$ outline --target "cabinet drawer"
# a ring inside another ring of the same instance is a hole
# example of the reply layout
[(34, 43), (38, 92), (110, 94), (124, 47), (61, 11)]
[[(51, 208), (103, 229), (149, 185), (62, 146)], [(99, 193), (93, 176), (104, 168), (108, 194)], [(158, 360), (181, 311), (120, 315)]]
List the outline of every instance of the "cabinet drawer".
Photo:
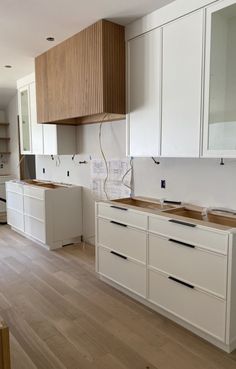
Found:
[(39, 241), (43, 243), (45, 243), (45, 224), (39, 221), (38, 220), (25, 215), (24, 217), (25, 225), (25, 233)]
[(225, 339), (225, 323), (226, 303), (225, 301), (203, 292), (190, 288), (171, 280), (167, 276), (153, 271), (149, 271), (149, 300), (164, 309), (209, 334), (222, 341)]
[(35, 186), (33, 186), (25, 185), (24, 188), (24, 195), (30, 196), (41, 200), (44, 200), (45, 191), (46, 190)]
[(24, 196), (24, 213), (27, 215), (31, 216), (40, 220), (44, 220), (45, 218), (45, 212), (44, 205), (44, 201), (37, 199), (32, 197)]
[(10, 191), (15, 192), (21, 194), (23, 194), (23, 185), (19, 183), (11, 182), (6, 182), (6, 187), (7, 191)]
[(12, 209), (17, 211), (23, 213), (24, 209), (23, 200), (23, 195), (15, 192), (7, 192), (7, 207), (8, 209)]
[(99, 246), (98, 251), (98, 269), (99, 273), (103, 275), (124, 287), (144, 297), (146, 296), (146, 268), (142, 265), (129, 260), (130, 259), (124, 259), (116, 255), (112, 254), (112, 252)]
[(136, 212), (131, 209), (119, 207), (119, 204), (110, 205), (108, 204), (100, 204), (99, 202), (98, 207), (98, 216), (110, 219), (136, 227), (144, 229), (147, 229), (147, 216), (143, 214)]
[(221, 254), (205, 251), (189, 244), (180, 243), (176, 243), (175, 240), (170, 241), (167, 239), (153, 235), (149, 235), (149, 257), (148, 264), (151, 266), (199, 287), (203, 288), (221, 296), (226, 299), (227, 270), (227, 257)]
[(23, 213), (18, 212), (12, 209), (7, 209), (7, 221), (9, 225), (23, 232), (24, 232), (24, 217)]
[(98, 241), (99, 245), (107, 247), (124, 255), (145, 263), (146, 261), (146, 232), (129, 227), (120, 223), (115, 223), (114, 221), (110, 221), (98, 218)]
[[(169, 238), (173, 238), (178, 240), (215, 251), (220, 253), (227, 254), (228, 248), (228, 234), (225, 234), (219, 231), (219, 232), (202, 227), (196, 226), (192, 227), (183, 224), (184, 221), (179, 224), (171, 222), (172, 219), (153, 217), (149, 217), (149, 231), (165, 236)], [(192, 225), (191, 221), (186, 221), (186, 223)]]

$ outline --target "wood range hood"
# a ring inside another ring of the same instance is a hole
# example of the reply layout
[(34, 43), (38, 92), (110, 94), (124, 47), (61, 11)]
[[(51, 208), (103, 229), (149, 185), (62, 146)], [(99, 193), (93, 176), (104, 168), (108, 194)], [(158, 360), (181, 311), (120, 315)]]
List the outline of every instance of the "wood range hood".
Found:
[(69, 124), (86, 124), (107, 121), (120, 120), (125, 118), (125, 34), (124, 27), (106, 20), (101, 20), (44, 53), (35, 58), (37, 113), (38, 123)]

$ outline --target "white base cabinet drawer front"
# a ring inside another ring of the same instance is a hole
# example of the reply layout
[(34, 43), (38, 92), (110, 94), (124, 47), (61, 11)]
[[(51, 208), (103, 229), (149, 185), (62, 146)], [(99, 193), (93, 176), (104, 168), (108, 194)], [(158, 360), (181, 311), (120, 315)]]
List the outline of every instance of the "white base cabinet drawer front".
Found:
[(99, 247), (98, 250), (98, 269), (99, 273), (131, 291), (136, 293), (142, 296), (142, 297), (146, 297), (146, 267), (143, 265), (129, 260), (116, 255), (115, 252)]
[(12, 209), (7, 208), (7, 221), (9, 225), (23, 232), (24, 232), (24, 217), (23, 213), (18, 212)]
[(221, 341), (225, 341), (225, 325), (226, 303), (225, 301), (214, 296), (186, 286), (169, 278), (168, 276), (154, 271), (149, 271), (149, 300), (155, 304), (171, 313), (205, 332), (213, 336)]
[(19, 194), (20, 193), (11, 192), (7, 192), (7, 208), (14, 209), (12, 210), (17, 210), (19, 212), (23, 212), (24, 207), (23, 202), (23, 195)]
[(148, 264), (151, 266), (199, 287), (205, 289), (218, 295), (223, 298), (226, 298), (227, 276), (227, 257), (221, 254), (205, 251), (194, 246), (193, 245), (177, 241), (173, 239), (168, 239), (150, 234), (149, 237), (149, 257)]
[(133, 209), (122, 208), (119, 204), (117, 205), (102, 204), (98, 204), (98, 216), (110, 219), (133, 226), (144, 229), (147, 229), (147, 221), (148, 217), (144, 214), (139, 213), (132, 210)]
[(6, 183), (6, 187), (7, 191), (10, 191), (15, 192), (21, 194), (23, 194), (23, 185), (19, 183), (9, 182), (11, 181), (7, 182)]
[(24, 188), (24, 195), (30, 196), (41, 200), (44, 200), (45, 196), (45, 189), (41, 188), (40, 188), (36, 186), (25, 185)]
[(197, 226), (189, 221), (182, 221), (175, 219), (163, 218), (163, 219), (156, 217), (149, 217), (149, 231), (155, 233), (171, 238), (198, 246), (214, 251), (225, 254), (227, 254), (228, 248), (228, 235), (216, 230), (212, 230), (204, 228)]
[(27, 215), (32, 216), (39, 219), (40, 220), (44, 220), (45, 218), (45, 212), (44, 205), (44, 201), (35, 198), (27, 197), (29, 196), (24, 196), (24, 213)]
[(131, 228), (123, 224), (114, 221), (110, 221), (99, 218), (98, 221), (98, 244), (102, 246), (107, 247), (124, 255), (142, 262), (146, 263), (146, 242), (147, 237), (146, 232), (137, 229)]
[(31, 217), (25, 215), (24, 219), (25, 221), (25, 233), (39, 241), (43, 243), (47, 242), (46, 241), (45, 230), (45, 224)]

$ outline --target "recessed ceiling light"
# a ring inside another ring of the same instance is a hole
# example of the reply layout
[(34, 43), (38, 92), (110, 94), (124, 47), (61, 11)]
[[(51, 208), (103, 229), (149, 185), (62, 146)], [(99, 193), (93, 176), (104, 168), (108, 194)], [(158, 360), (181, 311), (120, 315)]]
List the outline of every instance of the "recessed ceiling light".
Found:
[(53, 37), (47, 37), (46, 40), (51, 42), (56, 40), (55, 39), (54, 37)]
[(10, 65), (5, 65), (4, 67), (9, 69), (13, 67)]

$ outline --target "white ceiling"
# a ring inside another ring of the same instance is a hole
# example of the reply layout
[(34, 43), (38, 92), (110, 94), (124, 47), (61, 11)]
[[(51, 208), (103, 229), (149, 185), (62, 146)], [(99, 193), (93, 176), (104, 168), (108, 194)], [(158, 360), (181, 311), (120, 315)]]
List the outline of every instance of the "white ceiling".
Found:
[[(100, 19), (104, 18), (109, 19), (124, 25), (141, 16), (167, 4), (175, 0), (65, 0), (0, 0), (0, 109), (4, 109), (11, 97), (15, 94), (16, 80), (32, 72), (34, 68), (34, 57), (45, 51), (51, 47)], [(51, 43), (44, 39), (49, 36), (55, 37), (55, 42)], [(13, 69), (6, 69), (3, 65), (13, 65)]]

